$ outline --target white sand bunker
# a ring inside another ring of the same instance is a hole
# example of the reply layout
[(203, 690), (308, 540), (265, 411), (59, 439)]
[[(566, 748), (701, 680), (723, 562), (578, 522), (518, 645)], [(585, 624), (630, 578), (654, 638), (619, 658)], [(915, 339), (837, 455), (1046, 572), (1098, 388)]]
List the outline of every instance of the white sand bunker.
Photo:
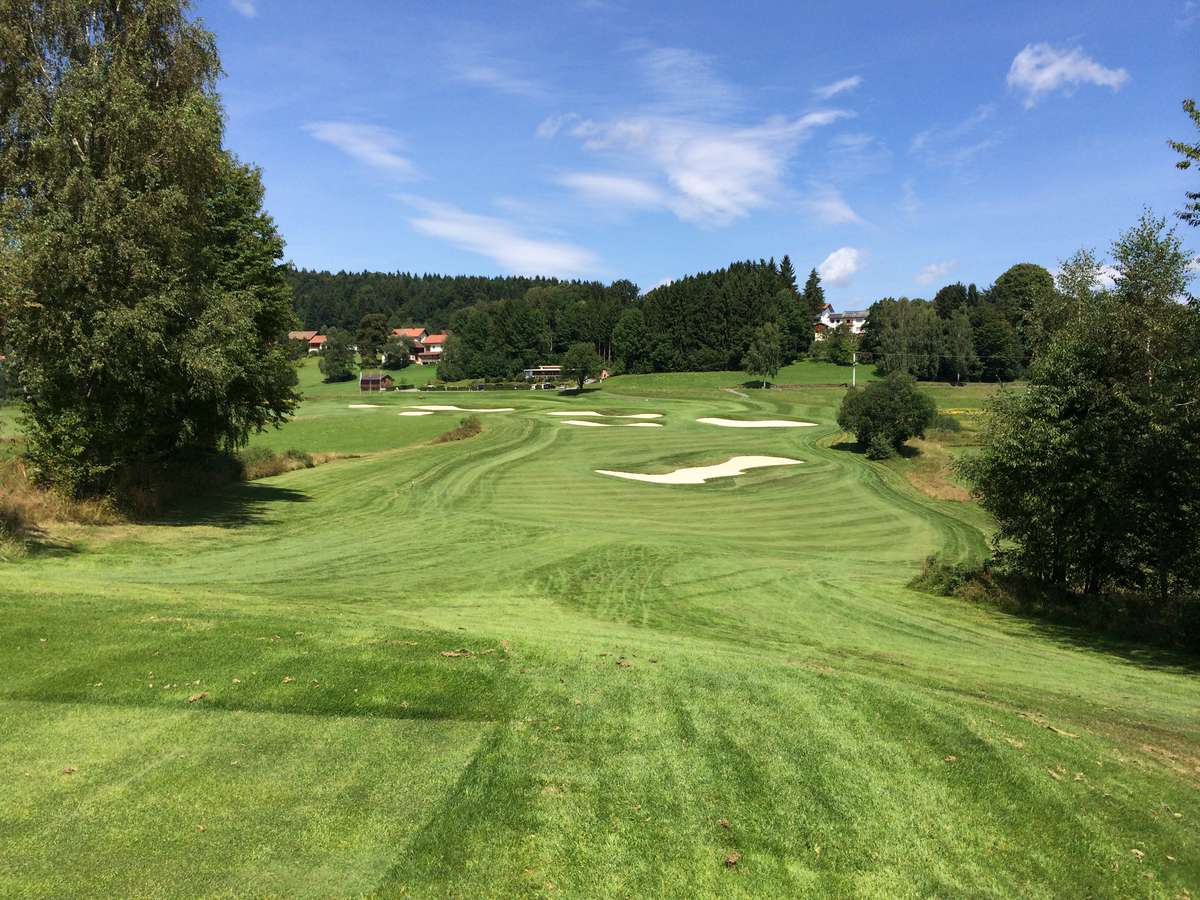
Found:
[(349, 404), (348, 408), (353, 409), (366, 409), (381, 408), (381, 405), (376, 404), (353, 403), (355, 404)]
[(646, 474), (604, 470), (594, 470), (599, 474), (639, 481), (662, 484), (704, 484), (709, 479), (736, 476), (755, 468), (801, 464), (800, 460), (780, 457), (760, 456), (736, 456), (721, 464), (699, 467), (681, 468), (670, 473), (658, 474)]
[(416, 410), (433, 412), (448, 411), (481, 413), (500, 412), (510, 412), (515, 411), (514, 408), (464, 408), (453, 405), (422, 405), (412, 407)]
[(778, 428), (815, 427), (817, 423), (806, 422), (794, 420), (737, 420), (715, 417), (698, 418), (697, 422), (724, 427), (741, 428)]
[(644, 422), (622, 423), (610, 423), (585, 420), (564, 419), (563, 424), (578, 426), (593, 427), (652, 427), (657, 428), (663, 427), (660, 423)]
[(605, 418), (648, 419), (655, 419), (662, 418), (664, 414), (658, 413), (647, 413), (620, 415), (615, 414), (611, 415), (589, 410), (583, 411), (557, 411), (548, 413), (549, 416), (584, 418), (582, 417)]
[(415, 417), (433, 415), (433, 411), (423, 410), (416, 410), (414, 411), (405, 411), (398, 413), (399, 416), (408, 417)]

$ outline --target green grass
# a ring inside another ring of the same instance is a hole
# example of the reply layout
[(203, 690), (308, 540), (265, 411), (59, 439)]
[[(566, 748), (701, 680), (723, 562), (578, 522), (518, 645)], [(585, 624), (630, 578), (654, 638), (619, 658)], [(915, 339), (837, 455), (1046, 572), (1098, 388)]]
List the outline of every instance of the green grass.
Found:
[[(985, 553), (986, 522), (973, 504), (932, 499), (910, 485), (903, 470), (842, 449), (834, 422), (841, 389), (741, 390), (737, 373), (621, 377), (579, 397), (527, 392), (384, 395), (381, 409), (349, 410), (359, 392), (329, 385), (264, 445), (367, 455), (232, 488), (158, 525), (69, 530), (0, 575), (0, 895), (740, 896), (1182, 896), (1200, 883), (1200, 685), (1192, 669), (904, 587), (928, 553), (969, 560)], [(740, 453), (792, 456), (804, 464), (684, 488), (619, 481), (592, 472), (715, 462)], [(573, 428), (544, 413), (572, 409), (665, 413), (662, 429)], [(482, 435), (434, 445), (464, 414), (394, 415), (414, 403), (517, 407), (517, 413), (482, 414)], [(800, 417), (820, 427), (780, 431), (723, 429), (695, 423), (702, 415)], [(941, 406), (969, 411), (987, 391), (945, 388)]]

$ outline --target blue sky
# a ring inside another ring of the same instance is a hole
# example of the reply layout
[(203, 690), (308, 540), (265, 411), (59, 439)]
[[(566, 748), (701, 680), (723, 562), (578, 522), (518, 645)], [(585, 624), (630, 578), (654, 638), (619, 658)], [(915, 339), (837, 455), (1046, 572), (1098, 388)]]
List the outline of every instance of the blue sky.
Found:
[(645, 290), (667, 279), (743, 259), (790, 254), (798, 270), (821, 268), (830, 300), (842, 310), (888, 295), (930, 296), (941, 284), (958, 279), (987, 285), (1013, 262), (1033, 261), (1051, 268), (1081, 245), (1103, 250), (1147, 206), (1164, 216), (1179, 208), (1196, 174), (1177, 171), (1166, 139), (1196, 137), (1179, 103), (1200, 93), (1200, 0), (1124, 3), (969, 2), (835, 3), (572, 0), (500, 3), (292, 0), (200, 0), (196, 9), (217, 35), (226, 73), (222, 82), (229, 147), (263, 168), (268, 202), (297, 265), (313, 268), (490, 274), (512, 272), (633, 280)]

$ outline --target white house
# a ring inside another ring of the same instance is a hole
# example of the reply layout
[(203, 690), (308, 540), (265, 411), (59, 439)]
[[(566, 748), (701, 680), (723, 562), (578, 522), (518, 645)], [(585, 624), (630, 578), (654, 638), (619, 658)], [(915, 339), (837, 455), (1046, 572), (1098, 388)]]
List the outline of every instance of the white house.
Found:
[(857, 335), (861, 333), (867, 321), (868, 311), (860, 311), (834, 312), (831, 305), (826, 304), (814, 325), (816, 340), (823, 340), (825, 332), (835, 329), (844, 324), (848, 324), (851, 333)]

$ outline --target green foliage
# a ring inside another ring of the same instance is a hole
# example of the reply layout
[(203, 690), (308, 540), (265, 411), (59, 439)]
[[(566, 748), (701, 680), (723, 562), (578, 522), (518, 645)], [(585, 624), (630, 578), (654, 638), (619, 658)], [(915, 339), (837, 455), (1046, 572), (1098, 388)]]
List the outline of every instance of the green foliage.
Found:
[(335, 328), (329, 330), (319, 358), (319, 368), (326, 382), (346, 381), (354, 378), (358, 371), (358, 367), (350, 334), (342, 329)]
[(578, 389), (582, 391), (586, 381), (598, 377), (603, 363), (592, 344), (584, 342), (572, 344), (562, 359), (563, 374), (565, 378), (577, 383)]
[(48, 5), (8, 1), (0, 20), (0, 228), (6, 237), (0, 256), (0, 314), (17, 379), (28, 395), (29, 458), (39, 478), (76, 494), (106, 491), (124, 472), (195, 450), (233, 449), (259, 428), (283, 422), (294, 407), (294, 374), (282, 336), (293, 325), (289, 297), (278, 263), (283, 244), (261, 207), (262, 189), (258, 171), (242, 166), (221, 149), (221, 113), (214, 87), (219, 65), (212, 34), (186, 18), (177, 0), (152, 0), (132, 5), (65, 0)]
[(997, 541), (1009, 547), (1002, 555), (1020, 572), (1058, 586), (1090, 594), (1113, 588), (1154, 593), (1163, 603), (1171, 593), (1194, 594), (1200, 584), (1200, 412), (1200, 310), (1176, 302), (1189, 260), (1173, 233), (1164, 231), (1165, 221), (1146, 215), (1114, 245), (1116, 288), (1081, 304), (1071, 327), (1055, 331), (1032, 367), (1029, 390), (998, 397), (989, 409), (984, 450), (962, 462), (962, 471), (998, 524)]
[(838, 424), (842, 429), (855, 435), (858, 442), (866, 448), (868, 456), (876, 459), (891, 456), (905, 442), (913, 437), (923, 437), (927, 428), (933, 423), (936, 415), (936, 405), (932, 399), (919, 391), (912, 376), (902, 372), (893, 372), (882, 380), (872, 383), (864, 389), (851, 388), (844, 397), (837, 418)]
[(1006, 270), (996, 281), (989, 293), (988, 300), (1018, 332), (1023, 334), (1026, 323), (1036, 307), (1055, 292), (1053, 276), (1042, 266), (1030, 263), (1019, 263)]
[(381, 350), (383, 368), (394, 371), (406, 368), (412, 363), (412, 355), (413, 343), (411, 339), (406, 336), (398, 335), (389, 335)]
[(615, 326), (613, 335), (614, 355), (625, 373), (637, 373), (647, 371), (651, 346), (644, 314), (639, 306), (632, 305), (622, 313)]
[(436, 437), (432, 442), (436, 444), (445, 443), (468, 439), (477, 435), (482, 432), (483, 427), (481, 418), (477, 415), (471, 415), (463, 418), (455, 428)]
[(745, 356), (745, 371), (750, 375), (760, 378), (764, 389), (768, 387), (768, 381), (774, 378), (783, 364), (782, 337), (779, 327), (771, 321), (762, 326), (755, 335)]
[(966, 312), (969, 304), (967, 287), (960, 282), (942, 287), (934, 297), (933, 305), (939, 317), (946, 320), (951, 319), (958, 314)]
[(903, 298), (885, 298), (872, 304), (862, 338), (862, 349), (873, 355), (879, 373), (903, 372), (925, 380), (937, 377), (941, 367), (944, 327), (932, 304), (924, 300)]
[(1021, 339), (1016, 329), (1008, 322), (1000, 311), (990, 304), (982, 304), (975, 308), (971, 317), (973, 343), (981, 365), (981, 377), (988, 381), (1013, 381), (1020, 377), (1024, 370), (1023, 362), (1024, 352)]
[[(1182, 170), (1188, 170), (1194, 165), (1200, 168), (1200, 138), (1194, 144), (1181, 141), (1168, 141), (1170, 147), (1181, 155), (1181, 159), (1175, 165)], [(1189, 191), (1185, 194), (1187, 202), (1178, 215), (1186, 223), (1193, 226), (1200, 226), (1200, 191)], [(1183, 100), (1183, 109), (1195, 126), (1200, 130), (1200, 109), (1194, 99)]]
[(819, 318), (827, 302), (825, 296), (820, 277), (815, 267), (810, 272), (801, 295), (802, 301), (810, 316), (810, 321), (814, 321)]
[(843, 366), (850, 365), (853, 361), (854, 354), (860, 343), (861, 337), (853, 334), (849, 323), (844, 322), (826, 332), (825, 339), (820, 346), (821, 352), (828, 361), (836, 365)]
[(381, 350), (389, 338), (389, 331), (387, 323), (387, 317), (381, 313), (369, 313), (363, 317), (359, 324), (355, 340), (360, 355), (365, 364), (376, 365)]
[(970, 321), (964, 309), (961, 309), (943, 321), (942, 353), (940, 371), (943, 378), (956, 384), (974, 380), (981, 370), (981, 364), (975, 348), (974, 336)]

